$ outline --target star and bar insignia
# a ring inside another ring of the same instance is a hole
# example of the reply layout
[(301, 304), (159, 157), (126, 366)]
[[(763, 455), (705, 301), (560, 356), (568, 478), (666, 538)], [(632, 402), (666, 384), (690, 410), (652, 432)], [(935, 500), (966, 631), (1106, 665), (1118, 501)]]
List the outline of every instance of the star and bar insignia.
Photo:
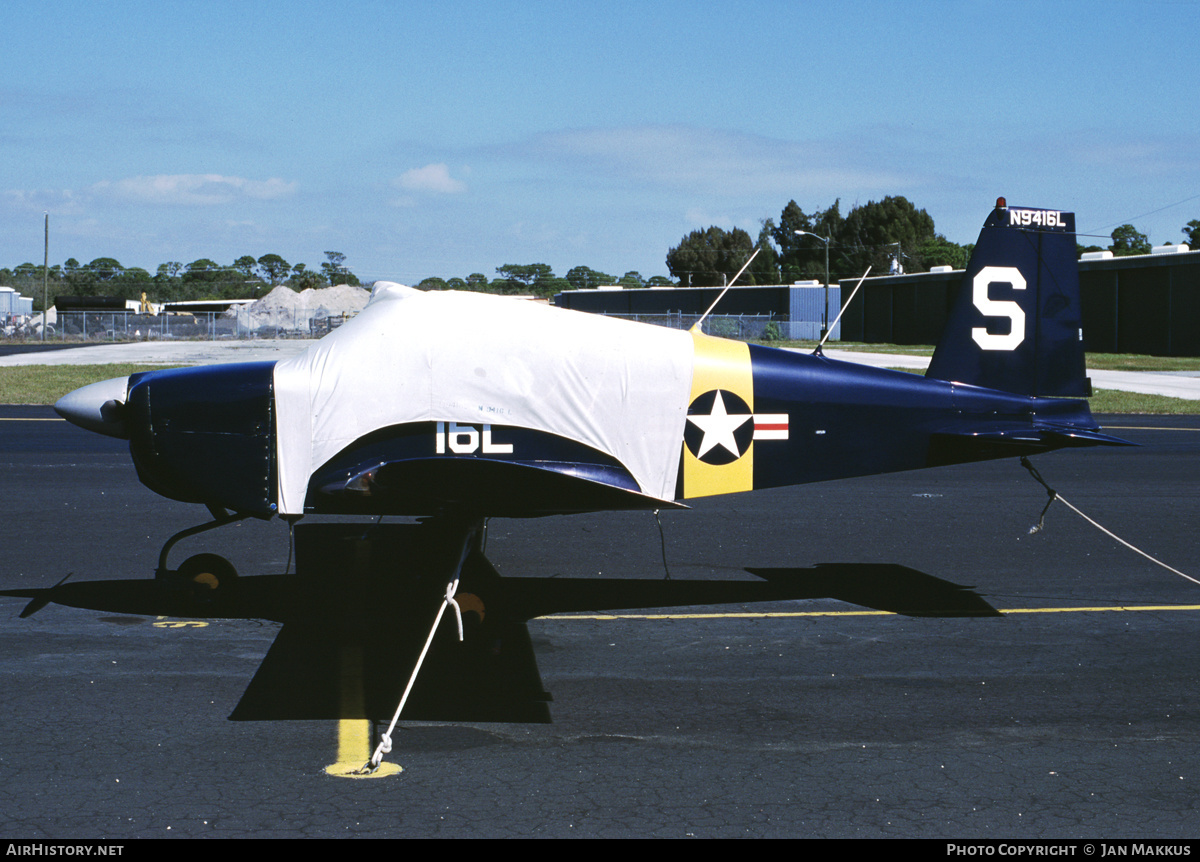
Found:
[(689, 450), (699, 460), (712, 466), (733, 463), (744, 455), (754, 440), (788, 440), (788, 414), (755, 414), (741, 397), (727, 390), (715, 389), (703, 393), (693, 400), (689, 408), (685, 433), (685, 442)]

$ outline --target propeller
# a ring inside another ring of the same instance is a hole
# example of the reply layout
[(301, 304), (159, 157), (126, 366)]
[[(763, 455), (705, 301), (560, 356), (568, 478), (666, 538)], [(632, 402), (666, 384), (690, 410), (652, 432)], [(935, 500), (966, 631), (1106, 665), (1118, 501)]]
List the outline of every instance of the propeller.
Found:
[(74, 572), (69, 572), (61, 580), (51, 587), (47, 589), (39, 590), (36, 595), (22, 611), (19, 615), (19, 618), (25, 618), (29, 617), (47, 605), (52, 600), (54, 591), (72, 576)]

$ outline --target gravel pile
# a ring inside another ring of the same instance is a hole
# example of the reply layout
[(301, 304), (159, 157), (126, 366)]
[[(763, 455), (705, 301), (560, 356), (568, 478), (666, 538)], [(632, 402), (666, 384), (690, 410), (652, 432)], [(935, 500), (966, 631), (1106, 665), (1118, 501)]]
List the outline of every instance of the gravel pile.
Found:
[(226, 316), (236, 317), (239, 330), (267, 334), (279, 331), (292, 331), (311, 332), (317, 329), (327, 328), (326, 321), (332, 318), (336, 321), (356, 315), (366, 304), (371, 295), (369, 289), (343, 284), (326, 288), (308, 289), (298, 292), (285, 285), (277, 286), (261, 299), (253, 303), (230, 309)]

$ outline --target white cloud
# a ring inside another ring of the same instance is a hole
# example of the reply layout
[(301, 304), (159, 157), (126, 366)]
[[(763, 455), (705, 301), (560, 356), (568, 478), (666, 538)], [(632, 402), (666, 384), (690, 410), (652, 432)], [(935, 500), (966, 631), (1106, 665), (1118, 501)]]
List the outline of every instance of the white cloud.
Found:
[(239, 199), (270, 200), (287, 196), (295, 192), (298, 184), (277, 178), (258, 180), (214, 174), (176, 174), (132, 177), (114, 181), (102, 181), (93, 185), (90, 190), (96, 197), (108, 197), (142, 203), (196, 206), (227, 204)]
[(845, 142), (779, 140), (746, 133), (680, 126), (646, 126), (566, 131), (544, 136), (533, 145), (539, 157), (584, 162), (589, 168), (671, 188), (740, 197), (770, 193), (796, 194), (795, 189), (817, 194), (843, 194), (848, 189), (871, 188), (894, 189), (908, 184), (908, 179), (895, 170), (855, 164), (846, 154)]
[(14, 208), (30, 212), (48, 212), (57, 215), (78, 215), (84, 211), (83, 203), (78, 195), (70, 190), (9, 190), (4, 193), (5, 197)]
[(440, 194), (457, 194), (464, 193), (467, 189), (466, 183), (451, 177), (447, 163), (432, 163), (423, 167), (408, 170), (393, 181), (394, 185), (404, 190), (416, 192), (428, 192)]

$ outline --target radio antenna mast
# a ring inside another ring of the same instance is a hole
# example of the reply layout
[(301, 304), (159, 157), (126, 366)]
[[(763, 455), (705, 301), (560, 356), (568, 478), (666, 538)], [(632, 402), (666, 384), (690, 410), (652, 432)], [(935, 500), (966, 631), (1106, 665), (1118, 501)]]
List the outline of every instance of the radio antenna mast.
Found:
[(862, 276), (830, 326), (814, 350), (814, 355), (821, 355), (822, 351), (822, 347), (833, 331), (835, 327), (842, 317), (865, 279), (871, 270), (872, 266), (869, 266)]
[(734, 277), (729, 282), (710, 306), (690, 329), (689, 332), (701, 332), (701, 324), (713, 310), (727, 291), (747, 268), (761, 250), (761, 246), (754, 250), (754, 251)]

